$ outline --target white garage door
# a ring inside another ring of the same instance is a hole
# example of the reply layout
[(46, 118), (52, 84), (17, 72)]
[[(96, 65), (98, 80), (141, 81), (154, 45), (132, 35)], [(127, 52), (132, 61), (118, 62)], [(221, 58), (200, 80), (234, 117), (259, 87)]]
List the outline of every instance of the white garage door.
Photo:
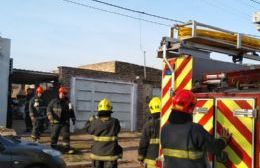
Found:
[(136, 126), (136, 84), (116, 81), (98, 80), (99, 79), (82, 78), (74, 77), (72, 79), (71, 96), (71, 100), (74, 105), (75, 112), (77, 119), (77, 123), (76, 128), (83, 128), (85, 124), (87, 119), (91, 116), (97, 114), (97, 105), (100, 100), (104, 98), (108, 98), (112, 102), (113, 108), (113, 112), (112, 116), (119, 119), (122, 129), (134, 131)]

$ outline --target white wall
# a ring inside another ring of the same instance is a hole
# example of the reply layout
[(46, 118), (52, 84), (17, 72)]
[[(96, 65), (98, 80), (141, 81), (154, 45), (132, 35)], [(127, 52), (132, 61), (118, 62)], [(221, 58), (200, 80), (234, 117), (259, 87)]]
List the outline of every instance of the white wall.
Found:
[(0, 36), (0, 126), (6, 126), (7, 108), (8, 94), (9, 70), (10, 52), (10, 41), (9, 39), (1, 38)]

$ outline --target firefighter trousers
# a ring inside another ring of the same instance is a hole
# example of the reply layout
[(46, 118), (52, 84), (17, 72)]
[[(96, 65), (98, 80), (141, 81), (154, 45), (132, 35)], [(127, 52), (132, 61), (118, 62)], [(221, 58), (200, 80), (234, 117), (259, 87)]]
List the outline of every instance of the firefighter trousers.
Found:
[(29, 115), (29, 111), (25, 112), (25, 117), (24, 121), (25, 119), (26, 131), (32, 130), (32, 123), (31, 119)]
[(71, 147), (70, 146), (70, 128), (69, 124), (53, 124), (51, 127), (51, 146), (53, 147), (57, 147), (57, 143), (59, 138), (60, 133), (62, 133), (63, 139), (63, 145), (67, 148)]
[(44, 128), (44, 119), (36, 119), (36, 120), (33, 124), (32, 134), (32, 138), (35, 140), (38, 140), (40, 137), (40, 135)]
[(101, 161), (93, 160), (92, 163), (92, 168), (117, 168), (117, 161)]

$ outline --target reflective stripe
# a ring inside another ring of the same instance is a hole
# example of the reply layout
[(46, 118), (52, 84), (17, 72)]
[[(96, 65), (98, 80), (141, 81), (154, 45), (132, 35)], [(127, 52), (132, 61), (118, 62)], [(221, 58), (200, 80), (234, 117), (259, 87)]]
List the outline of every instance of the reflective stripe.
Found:
[(157, 138), (154, 138), (150, 139), (150, 144), (159, 144), (160, 140)]
[(103, 156), (92, 154), (90, 154), (90, 158), (93, 160), (106, 161), (114, 161), (120, 158), (117, 156)]
[(55, 124), (59, 123), (59, 121), (57, 120), (53, 120), (54, 125)]
[(144, 162), (145, 163), (147, 168), (156, 168), (156, 161), (154, 160), (149, 159), (145, 159)]
[(164, 148), (163, 151), (163, 153), (165, 156), (179, 158), (186, 159), (190, 159), (194, 160), (199, 159), (203, 157), (203, 152), (188, 151), (184, 150), (172, 149)]
[(64, 146), (69, 146), (71, 144), (64, 142), (61, 144)]
[(118, 137), (114, 136), (109, 137), (103, 136), (93, 136), (94, 141), (105, 142), (115, 141), (119, 138)]

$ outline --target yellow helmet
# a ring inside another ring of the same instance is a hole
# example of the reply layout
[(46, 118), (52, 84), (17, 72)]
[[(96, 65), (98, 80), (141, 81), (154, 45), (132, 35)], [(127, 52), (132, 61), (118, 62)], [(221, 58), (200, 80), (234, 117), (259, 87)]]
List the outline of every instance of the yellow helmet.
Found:
[(150, 113), (152, 114), (156, 113), (160, 113), (161, 111), (161, 101), (159, 97), (153, 97), (150, 102), (149, 105)]
[(112, 105), (110, 101), (107, 99), (106, 98), (102, 99), (99, 103), (97, 108), (98, 110), (98, 112), (103, 111), (111, 111), (112, 109)]

